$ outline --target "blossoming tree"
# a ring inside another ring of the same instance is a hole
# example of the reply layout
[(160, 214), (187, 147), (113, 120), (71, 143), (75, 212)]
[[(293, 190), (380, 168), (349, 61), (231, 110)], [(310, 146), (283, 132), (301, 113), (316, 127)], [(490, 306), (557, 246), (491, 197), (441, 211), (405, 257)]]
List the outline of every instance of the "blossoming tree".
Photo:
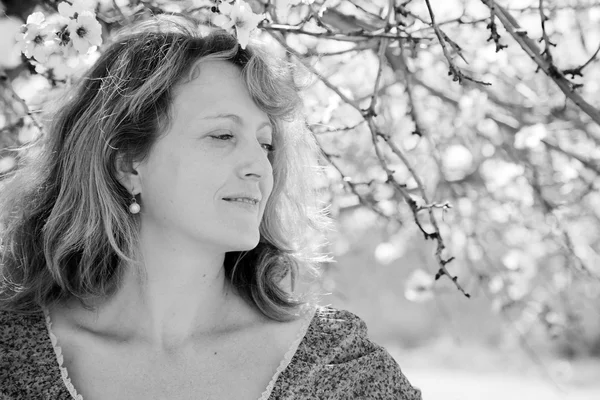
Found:
[[(600, 195), (597, 189), (600, 170), (600, 115), (597, 102), (600, 78), (597, 57), (600, 50), (600, 4), (580, 0), (568, 5), (552, 0), (518, 1), (450, 0), (445, 2), (385, 0), (187, 0), (183, 1), (139, 0), (34, 0), (11, 4), (0, 22), (0, 41), (2, 89), (0, 96), (0, 174), (8, 176), (19, 164), (10, 148), (25, 144), (44, 131), (35, 114), (46, 89), (68, 85), (95, 60), (112, 32), (136, 19), (158, 13), (183, 13), (197, 17), (208, 28), (223, 28), (235, 33), (242, 48), (254, 35), (315, 80), (305, 94), (306, 113), (311, 130), (322, 147), (328, 179), (322, 183), (324, 197), (340, 222), (340, 232), (368, 232), (378, 226), (385, 226), (384, 235), (375, 245), (374, 256), (379, 265), (397, 264), (406, 283), (404, 294), (411, 302), (424, 302), (451, 288), (454, 295), (491, 299), (492, 308), (528, 331), (535, 324), (551, 337), (578, 338), (589, 348), (600, 345), (600, 327), (586, 323), (600, 302)], [(402, 265), (410, 246), (425, 252), (431, 268)], [(357, 243), (340, 234), (331, 250), (340, 257)]]

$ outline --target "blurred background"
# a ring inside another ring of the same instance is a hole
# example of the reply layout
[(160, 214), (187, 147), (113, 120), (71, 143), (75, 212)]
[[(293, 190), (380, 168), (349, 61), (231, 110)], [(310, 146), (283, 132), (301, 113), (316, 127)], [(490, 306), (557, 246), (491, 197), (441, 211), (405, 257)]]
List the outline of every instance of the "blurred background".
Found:
[[(600, 3), (594, 0), (430, 0), (255, 0), (247, 2), (254, 13), (264, 13), (265, 19), (253, 34), (273, 51), (298, 66), (309, 126), (322, 148), (323, 180), (316, 183), (337, 225), (324, 248), (336, 261), (322, 265), (322, 275), (313, 283), (323, 295), (323, 303), (354, 312), (366, 322), (372, 339), (389, 350), (411, 382), (422, 390), (424, 399), (600, 399), (600, 194), (598, 190), (600, 166), (600, 62)], [(103, 47), (90, 32), (99, 31), (104, 44), (117, 29), (140, 17), (163, 12), (185, 12), (211, 23), (217, 2), (206, 0), (175, 1), (83, 0), (66, 3), (94, 13), (98, 25), (78, 20), (76, 13), (58, 19), (60, 1), (1, 1), (0, 8), (0, 175), (5, 176), (19, 166), (19, 158), (9, 149), (25, 144), (41, 133), (35, 118), (47, 95), (72, 83), (97, 57)], [(72, 27), (83, 27), (76, 48), (64, 34)], [(33, 12), (42, 12), (44, 19), (27, 19)]]

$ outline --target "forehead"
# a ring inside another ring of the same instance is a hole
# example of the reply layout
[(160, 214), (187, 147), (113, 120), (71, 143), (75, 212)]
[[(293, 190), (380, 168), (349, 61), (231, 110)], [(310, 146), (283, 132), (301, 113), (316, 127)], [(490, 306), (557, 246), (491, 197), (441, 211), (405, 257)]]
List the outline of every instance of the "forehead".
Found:
[(255, 104), (247, 88), (242, 76), (240, 67), (227, 61), (217, 60), (211, 60), (198, 63), (195, 67), (196, 71), (191, 75), (191, 79), (182, 82), (174, 89), (173, 110), (175, 115), (187, 119), (197, 119), (207, 116), (227, 114), (238, 115), (243, 121), (260, 120), (270, 121), (268, 115)]

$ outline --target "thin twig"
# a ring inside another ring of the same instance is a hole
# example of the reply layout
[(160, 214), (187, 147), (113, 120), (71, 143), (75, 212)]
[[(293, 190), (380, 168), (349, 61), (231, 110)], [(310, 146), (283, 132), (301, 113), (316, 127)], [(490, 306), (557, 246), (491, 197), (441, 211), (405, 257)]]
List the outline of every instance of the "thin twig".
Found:
[(276, 31), (307, 35), (341, 41), (358, 42), (362, 42), (374, 39), (380, 39), (384, 38), (391, 39), (398, 39), (400, 38), (417, 42), (429, 39), (391, 33), (387, 33), (380, 30), (372, 32), (368, 32), (363, 30), (358, 30), (355, 32), (344, 32), (346, 33), (324, 31), (326, 32), (314, 32), (305, 30), (298, 26), (279, 24), (264, 24), (259, 28), (269, 31)]
[(415, 97), (413, 93), (413, 75), (410, 71), (407, 63), (408, 61), (406, 57), (405, 52), (402, 46), (400, 46), (400, 53), (401, 67), (403, 70), (404, 75), (406, 92), (408, 99), (410, 108), (409, 112), (415, 126), (415, 130), (411, 133), (421, 136), (425, 133), (420, 121), (421, 121), (416, 105)]
[(515, 18), (493, 0), (481, 0), (484, 4), (490, 8), (494, 8), (496, 15), (503, 25), (506, 30), (542, 70), (545, 74), (551, 78), (565, 95), (570, 99), (597, 124), (600, 125), (600, 111), (587, 102), (577, 93), (573, 90), (574, 86), (555, 66), (544, 59), (536, 45), (521, 28)]
[(128, 16), (125, 16), (117, 2), (117, 0), (112, 0), (113, 7), (117, 13), (121, 18), (123, 20), (128, 24), (130, 23), (130, 20)]
[(34, 126), (39, 130), (40, 134), (44, 134), (44, 129), (41, 123), (37, 120), (27, 104), (24, 99), (21, 98), (15, 91), (10, 81), (6, 75), (0, 75), (0, 85), (4, 87), (4, 89), (8, 92), (10, 97), (19, 103), (23, 108), (31, 120)]
[(328, 127), (324, 129), (317, 131), (313, 130), (313, 127), (316, 127), (317, 125), (321, 125), (323, 124), (313, 124), (308, 127), (313, 131), (313, 134), (322, 135), (320, 134), (331, 133), (335, 133), (347, 131), (356, 129), (359, 126), (366, 122), (366, 121), (363, 120), (351, 126), (335, 128), (336, 127)]
[[(430, 238), (437, 241), (436, 252), (436, 256), (440, 265), (440, 269), (436, 275), (436, 280), (440, 278), (441, 276), (446, 275), (453, 281), (456, 286), (466, 297), (470, 297), (459, 284), (456, 276), (451, 275), (446, 268), (446, 264), (452, 261), (455, 257), (451, 257), (448, 259), (443, 259), (442, 254), (445, 247), (436, 218), (431, 207), (428, 209), (430, 221), (434, 231), (433, 233), (427, 233), (421, 228), (425, 235), (426, 239)], [(416, 181), (419, 192), (425, 203), (430, 203), (426, 194), (423, 183), (420, 178), (412, 168), (408, 160), (400, 149), (391, 139), (388, 135), (381, 135), (394, 153), (400, 158), (410, 171), (413, 178)], [(414, 210), (417, 208), (412, 198), (408, 204), (414, 204), (410, 207)]]
[(434, 14), (429, 0), (425, 0), (431, 20), (431, 24), (442, 48), (443, 53), (449, 65), (449, 75), (453, 75), (453, 81), (457, 81), (461, 84), (463, 79), (466, 79), (480, 84), (487, 85), (491, 85), (491, 83), (480, 81), (468, 76), (464, 74), (456, 67), (448, 50), (446, 46), (446, 40), (443, 38), (448, 37), (442, 31), (436, 23)]
[(385, 219), (389, 220), (395, 218), (401, 225), (404, 221), (399, 220), (397, 216), (390, 216), (385, 214), (377, 205), (374, 201), (370, 201), (358, 192), (357, 186), (361, 184), (369, 186), (373, 183), (373, 181), (366, 183), (356, 183), (352, 181), (352, 178), (344, 174), (344, 172), (338, 167), (334, 161), (332, 156), (323, 150), (322, 153), (330, 164), (337, 170), (340, 175), (342, 181), (344, 185), (348, 186), (350, 190), (353, 194), (357, 196), (359, 203), (371, 210), (378, 215)]
[[(486, 21), (488, 17), (484, 18), (475, 19), (466, 21), (463, 16), (440, 22), (437, 22), (437, 26), (439, 27), (451, 24), (456, 23), (460, 25), (475, 25)], [(428, 21), (424, 21), (428, 26), (423, 26), (413, 30), (407, 31), (411, 34), (419, 33), (428, 30), (432, 30), (433, 28)]]
[[(594, 8), (600, 7), (600, 4), (592, 0), (591, 4), (575, 4), (571, 3), (566, 5), (556, 5), (552, 6), (551, 11), (572, 10), (580, 11), (583, 10), (587, 11)], [(529, 11), (538, 11), (539, 7), (533, 5), (521, 8), (507, 7), (505, 8), (507, 11), (523, 13)]]
[(379, 65), (374, 86), (373, 92), (371, 96), (370, 106), (368, 108), (366, 112), (370, 115), (376, 116), (375, 108), (377, 103), (380, 81), (382, 76), (383, 70), (384, 58), (385, 52), (388, 46), (388, 40), (383, 38), (380, 42), (378, 53)]
[(600, 176), (600, 160), (590, 160), (564, 149), (557, 145), (552, 143), (545, 139), (542, 139), (541, 142), (545, 144), (549, 148), (555, 151), (563, 154), (580, 162), (584, 167), (589, 169), (593, 171)]
[(544, 41), (545, 48), (541, 55), (546, 57), (546, 60), (552, 65), (553, 61), (552, 55), (550, 49), (551, 46), (556, 46), (556, 44), (552, 43), (549, 38), (546, 31), (545, 23), (547, 18), (544, 12), (543, 4), (543, 0), (539, 0), (539, 11), (541, 23), (542, 31), (542, 38), (540, 39)]
[(490, 29), (490, 36), (487, 40), (488, 42), (492, 40), (496, 46), (496, 52), (498, 52), (505, 48), (509, 47), (508, 46), (500, 43), (501, 36), (497, 30), (497, 26), (495, 22), (495, 13), (493, 7), (490, 11), (490, 21), (486, 27)]
[(371, 50), (375, 47), (373, 45), (366, 43), (368, 44), (361, 44), (345, 50), (334, 51), (328, 52), (322, 51), (324, 52), (317, 52), (309, 48), (306, 55), (313, 56), (323, 57), (330, 56), (336, 56), (346, 54), (352, 52), (358, 52), (367, 50)]
[(562, 71), (564, 75), (571, 75), (571, 78), (574, 78), (575, 76), (579, 76), (583, 77), (583, 72), (582, 74), (583, 69), (587, 67), (592, 61), (596, 60), (596, 58), (600, 51), (600, 44), (592, 56), (582, 65), (576, 68), (566, 69)]
[[(426, 204), (430, 203), (424, 189), (423, 182), (402, 152), (393, 142), (390, 136), (384, 134), (379, 131), (374, 121), (374, 112), (370, 107), (366, 110), (361, 109), (356, 101), (351, 100), (313, 67), (305, 62), (302, 56), (288, 45), (283, 38), (270, 32), (271, 36), (275, 38), (284, 48), (301, 62), (327, 86), (333, 91), (345, 102), (360, 112), (363, 117), (367, 122), (370, 130), (376, 156), (385, 172), (387, 176), (387, 183), (392, 185), (403, 197), (410, 207), (415, 222), (427, 239), (432, 239), (437, 241), (436, 256), (440, 265), (440, 269), (436, 275), (436, 280), (445, 275), (449, 276), (456, 286), (466, 297), (470, 297), (459, 284), (456, 276), (452, 276), (445, 266), (455, 258), (443, 259), (442, 252), (445, 247), (437, 222), (433, 213), (433, 207), (428, 207), (429, 216), (434, 229), (433, 233), (425, 231), (421, 224), (417, 214), (418, 210), (418, 206), (411, 197), (405, 186), (397, 182), (393, 176), (394, 172), (389, 168), (377, 143), (377, 137), (382, 137), (392, 150), (406, 166), (411, 175), (417, 184), (420, 193)], [(381, 44), (378, 53), (380, 57), (379, 69), (383, 68), (384, 63), (385, 51), (381, 51)], [(379, 88), (375, 86), (374, 91), (377, 92)], [(377, 75), (379, 76), (382, 72), (378, 70)], [(383, 37), (382, 41), (387, 40)]]
[(297, 58), (307, 69), (321, 80), (327, 87), (333, 91), (345, 102), (350, 105), (354, 108), (360, 110), (356, 102), (349, 98), (345, 95), (334, 85), (324, 76), (320, 73), (297, 52), (288, 45), (285, 40), (274, 34), (270, 32), (271, 36), (275, 38), (286, 50)]

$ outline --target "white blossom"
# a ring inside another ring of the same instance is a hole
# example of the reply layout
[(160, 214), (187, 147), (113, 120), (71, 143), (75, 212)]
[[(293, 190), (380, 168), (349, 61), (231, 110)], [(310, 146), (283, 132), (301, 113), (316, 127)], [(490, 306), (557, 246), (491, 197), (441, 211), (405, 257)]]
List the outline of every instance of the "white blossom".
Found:
[(538, 124), (532, 125), (527, 126), (521, 129), (515, 134), (514, 139), (514, 147), (517, 149), (523, 149), (527, 148), (532, 149), (540, 145), (542, 140), (548, 135), (546, 125), (539, 123)]
[(242, 0), (236, 0), (234, 4), (222, 3), (218, 6), (222, 16), (216, 15), (213, 20), (213, 23), (225, 29), (229, 29), (235, 27), (237, 39), (242, 49), (244, 50), (249, 40), (250, 33), (257, 28), (259, 22), (264, 19), (264, 14), (255, 14), (247, 3)]
[(35, 12), (28, 17), (26, 24), (22, 27), (21, 32), (24, 36), (17, 35), (17, 44), (21, 49), (27, 58), (34, 58), (41, 63), (45, 62), (48, 54), (51, 50), (52, 40), (52, 30), (46, 23), (44, 15), (40, 12)]
[(59, 14), (53, 14), (48, 17), (47, 21), (48, 25), (52, 27), (52, 36), (54, 41), (56, 45), (60, 47), (60, 51), (64, 53), (68, 49), (69, 49), (76, 53), (76, 51), (69, 45), (71, 42), (69, 35), (68, 26), (71, 20), (70, 18), (67, 18)]
[(37, 40), (26, 42), (25, 47), (23, 52), (27, 58), (33, 58), (37, 61), (41, 63), (46, 62), (48, 54), (52, 51), (50, 45), (46, 44), (53, 42), (44, 41), (40, 35)]
[(102, 29), (94, 14), (88, 11), (83, 11), (77, 15), (77, 19), (73, 19), (69, 22), (68, 27), (70, 38), (73, 44), (73, 46), (80, 54), (86, 54), (91, 47), (96, 46), (100, 46), (102, 42)]
[(27, 28), (34, 25), (43, 25), (45, 22), (45, 17), (43, 13), (39, 12), (35, 12), (35, 13), (30, 14), (27, 19), (26, 24)]
[[(73, 62), (71, 61), (72, 59), (67, 58), (61, 53), (56, 53), (56, 52), (49, 55), (48, 60), (45, 66), (52, 71), (54, 78), (60, 80), (65, 80), (73, 74), (74, 68), (71, 66)], [(68, 47), (71, 49), (73, 47)], [(77, 58), (74, 59), (77, 60)]]
[(18, 31), (15, 36), (16, 45), (18, 46), (21, 51), (24, 49), (25, 43), (25, 35), (27, 32), (27, 26), (23, 23)]
[(77, 14), (84, 12), (93, 12), (98, 2), (94, 0), (71, 0), (70, 4), (67, 2), (61, 2), (58, 6), (58, 10), (61, 16), (68, 18), (73, 18), (77, 12)]
[(278, 4), (277, 5), (281, 7), (289, 7), (296, 6), (301, 3), (307, 4), (311, 4), (315, 1), (313, 0), (278, 0)]
[(24, 52), (26, 44), (25, 35), (27, 32), (27, 27), (24, 23), (20, 28), (18, 32), (14, 37), (15, 41), (15, 46), (20, 52)]
[(190, 0), (189, 2), (191, 6), (195, 8), (198, 7), (209, 7), (214, 5), (215, 1), (213, 0)]

